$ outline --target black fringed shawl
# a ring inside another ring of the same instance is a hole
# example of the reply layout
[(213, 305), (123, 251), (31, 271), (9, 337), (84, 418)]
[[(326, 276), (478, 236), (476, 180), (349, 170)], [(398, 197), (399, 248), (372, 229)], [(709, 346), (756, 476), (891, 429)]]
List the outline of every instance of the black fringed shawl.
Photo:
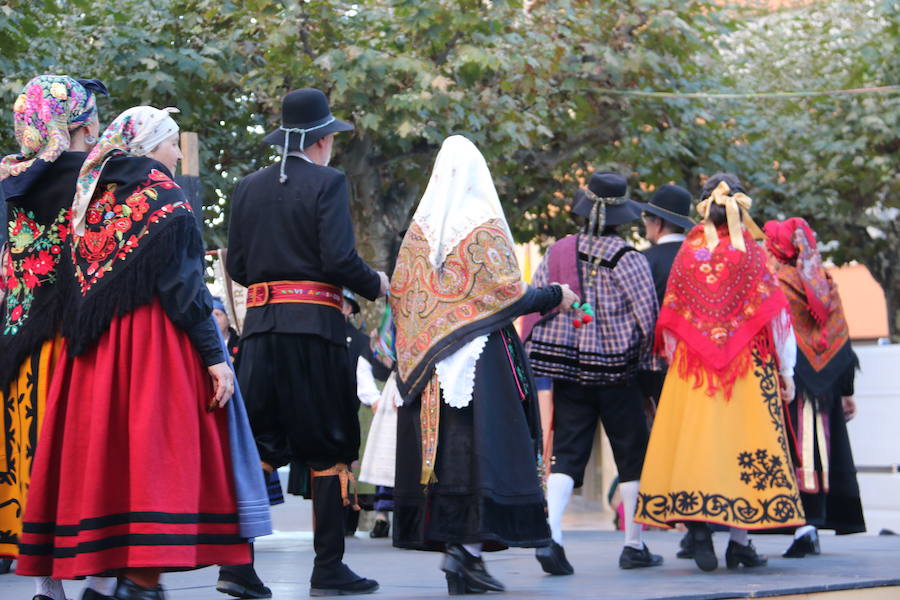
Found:
[(86, 216), (85, 233), (83, 237), (72, 236), (71, 248), (75, 287), (63, 326), (63, 333), (69, 343), (69, 353), (74, 356), (83, 353), (107, 330), (112, 319), (151, 302), (156, 293), (160, 275), (167, 266), (178, 260), (185, 247), (191, 248), (196, 255), (202, 252), (202, 240), (191, 208), (184, 194), (161, 163), (145, 157), (117, 156), (110, 159), (104, 168)]
[(5, 286), (6, 296), (0, 307), (0, 390), (5, 390), (16, 375), (23, 361), (59, 332), (63, 313), (71, 287), (71, 261), (68, 249), (68, 214), (75, 191), (75, 182), (87, 154), (80, 152), (63, 152), (22, 195), (7, 198), (7, 211), (4, 217), (8, 227), (10, 251), (0, 273), (0, 285)]

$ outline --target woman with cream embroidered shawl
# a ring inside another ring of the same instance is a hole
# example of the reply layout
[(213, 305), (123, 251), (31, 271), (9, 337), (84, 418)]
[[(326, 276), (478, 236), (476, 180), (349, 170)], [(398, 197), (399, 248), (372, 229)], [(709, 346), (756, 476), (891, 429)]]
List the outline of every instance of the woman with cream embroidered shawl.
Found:
[(161, 600), (165, 595), (158, 583), (161, 571), (213, 564), (242, 564), (250, 562), (249, 544), (240, 534), (235, 482), (230, 456), (228, 418), (223, 408), (234, 392), (233, 376), (211, 314), (213, 303), (204, 281), (203, 247), (199, 229), (186, 198), (172, 177), (179, 157), (178, 128), (169, 111), (146, 106), (129, 108), (112, 122), (82, 165), (76, 188), (69, 240), (73, 273), (68, 284), (74, 287), (62, 328), (70, 359), (56, 369), (51, 387), (25, 515), (18, 573), (64, 579), (114, 571), (120, 576), (114, 597), (121, 600)]
[(485, 571), (480, 552), (502, 550), (509, 546), (536, 547), (549, 545), (550, 537), (539, 478), (540, 421), (533, 381), (520, 340), (511, 322), (519, 315), (570, 306), (577, 298), (566, 286), (552, 285), (536, 289), (522, 282), (510, 232), (486, 163), (475, 145), (460, 135), (444, 140), (427, 188), (401, 246), (392, 279), (391, 302), (396, 327), (397, 385), (405, 404), (399, 408), (395, 499), (394, 546), (446, 552), (443, 564), (451, 594), (504, 590), (503, 585)]
[(711, 571), (718, 565), (707, 522), (731, 527), (730, 539), (725, 556), (728, 568), (764, 566), (767, 558), (758, 555), (748, 537), (748, 531), (804, 525), (805, 519), (789, 451), (782, 402), (794, 399), (793, 369), (797, 353), (787, 300), (768, 266), (764, 250), (753, 240), (764, 236), (748, 214), (752, 203), (735, 175), (721, 174), (709, 178), (697, 209), (704, 221), (690, 231), (674, 262), (657, 325), (657, 350), (665, 352), (669, 366), (643, 466), (636, 521), (663, 527), (686, 521), (694, 544), (694, 560), (703, 571)]

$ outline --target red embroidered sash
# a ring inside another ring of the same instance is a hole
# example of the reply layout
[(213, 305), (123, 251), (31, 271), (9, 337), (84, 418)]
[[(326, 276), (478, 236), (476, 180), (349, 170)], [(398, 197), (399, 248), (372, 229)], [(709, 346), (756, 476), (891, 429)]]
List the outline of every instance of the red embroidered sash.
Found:
[(323, 305), (341, 310), (343, 301), (342, 293), (339, 287), (326, 283), (311, 281), (275, 281), (253, 284), (248, 288), (247, 308), (262, 306), (269, 304), (302, 303)]

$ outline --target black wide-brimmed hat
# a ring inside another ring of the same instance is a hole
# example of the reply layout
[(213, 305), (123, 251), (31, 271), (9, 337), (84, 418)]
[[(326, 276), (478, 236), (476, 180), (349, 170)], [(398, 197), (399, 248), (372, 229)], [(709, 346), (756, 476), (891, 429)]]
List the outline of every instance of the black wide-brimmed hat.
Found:
[(652, 195), (648, 203), (640, 205), (643, 210), (682, 228), (689, 229), (695, 225), (694, 221), (689, 217), (692, 206), (692, 196), (689, 191), (679, 186), (670, 184), (664, 184)]
[(272, 145), (286, 147), (288, 151), (303, 150), (328, 134), (355, 129), (352, 124), (336, 119), (331, 113), (327, 98), (322, 91), (312, 88), (304, 88), (289, 92), (282, 100), (282, 110), (281, 127), (265, 136), (264, 141)]
[(641, 213), (641, 207), (639, 203), (625, 197), (627, 189), (627, 180), (621, 174), (609, 172), (599, 172), (593, 174), (589, 182), (587, 190), (581, 190), (575, 195), (572, 213), (589, 219), (593, 206), (602, 199), (612, 199), (618, 203), (605, 203), (605, 226), (615, 226), (630, 222), (639, 218)]

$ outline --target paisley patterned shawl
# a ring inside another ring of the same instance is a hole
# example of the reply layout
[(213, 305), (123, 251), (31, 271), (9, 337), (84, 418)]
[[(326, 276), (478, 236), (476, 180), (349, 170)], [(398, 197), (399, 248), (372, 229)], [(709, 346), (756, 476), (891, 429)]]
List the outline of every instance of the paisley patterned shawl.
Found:
[(404, 238), (392, 278), (390, 301), (396, 327), (398, 389), (405, 399), (417, 396), (428, 382), (436, 364), (459, 349), (464, 344), (509, 322), (517, 313), (517, 304), (524, 296), (528, 286), (523, 282), (505, 221), (501, 219), (491, 219), (473, 228), (450, 252), (439, 269), (429, 259), (430, 243), (415, 220)]
[(784, 221), (769, 221), (764, 226), (767, 236), (767, 248), (776, 260), (777, 275), (782, 288), (789, 301), (798, 346), (814, 371), (821, 372), (834, 359), (850, 339), (848, 327), (836, 285), (825, 269), (816, 243), (815, 234), (804, 219), (795, 217)]
[[(699, 387), (704, 373), (710, 395), (721, 388), (729, 398), (734, 381), (750, 369), (750, 344), (764, 339), (766, 343), (759, 345), (759, 350), (767, 355), (772, 351), (771, 335), (766, 327), (787, 304), (785, 296), (767, 265), (765, 254), (746, 229), (742, 229), (746, 253), (736, 249), (731, 243), (726, 227), (721, 226), (716, 247), (711, 252), (707, 247), (703, 224), (692, 228), (675, 259), (657, 323), (656, 338), (657, 351), (663, 348), (666, 336), (672, 336), (685, 346), (685, 360), (678, 365), (682, 376), (693, 375)], [(761, 338), (756, 338), (760, 332), (766, 334)]]

